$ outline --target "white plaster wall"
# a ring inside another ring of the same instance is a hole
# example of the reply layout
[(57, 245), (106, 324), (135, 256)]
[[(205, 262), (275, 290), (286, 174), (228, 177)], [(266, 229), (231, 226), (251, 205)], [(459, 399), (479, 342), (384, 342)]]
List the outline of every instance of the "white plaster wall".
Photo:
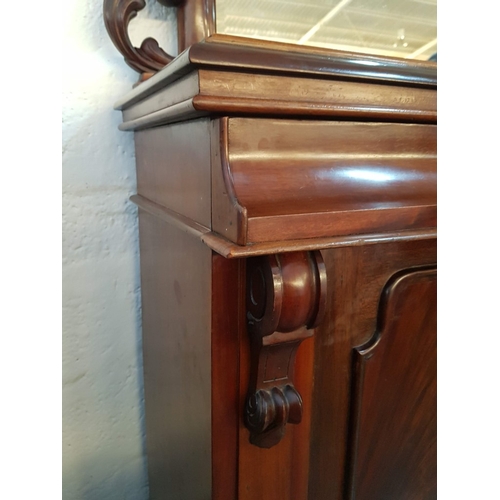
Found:
[[(133, 134), (118, 131), (121, 114), (113, 109), (114, 102), (131, 89), (139, 76), (126, 65), (108, 37), (102, 19), (102, 0), (66, 0), (64, 4), (63, 123), (63, 500), (97, 499), (141, 500), (148, 497), (143, 414), (142, 368), (137, 218), (135, 209), (128, 199), (136, 191)], [(137, 46), (147, 36), (154, 36), (168, 53), (176, 52), (175, 11), (148, 0), (148, 5), (131, 24), (131, 37)]]

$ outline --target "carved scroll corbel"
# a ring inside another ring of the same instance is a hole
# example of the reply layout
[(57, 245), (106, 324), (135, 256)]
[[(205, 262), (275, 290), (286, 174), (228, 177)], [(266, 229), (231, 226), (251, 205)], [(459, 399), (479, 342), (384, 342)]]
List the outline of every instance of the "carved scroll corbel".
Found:
[[(174, 58), (160, 48), (157, 41), (150, 37), (145, 39), (139, 48), (133, 46), (128, 34), (128, 26), (130, 22), (146, 5), (145, 0), (104, 0), (103, 9), (105, 26), (112, 41), (116, 47), (124, 57), (128, 65), (138, 72), (149, 74), (160, 70)], [(184, 0), (161, 0), (161, 3), (168, 6), (177, 6), (183, 3)]]
[(303, 340), (313, 335), (313, 330), (322, 321), (325, 311), (327, 278), (325, 266), (319, 250), (312, 252), (295, 252), (248, 259), (247, 266), (247, 324), (251, 345), (251, 377), (244, 415), (246, 427), (250, 430), (250, 442), (258, 447), (269, 448), (277, 444), (284, 437), (286, 423), (299, 424), (302, 418), (302, 398), (293, 385), (295, 358), (297, 348)]

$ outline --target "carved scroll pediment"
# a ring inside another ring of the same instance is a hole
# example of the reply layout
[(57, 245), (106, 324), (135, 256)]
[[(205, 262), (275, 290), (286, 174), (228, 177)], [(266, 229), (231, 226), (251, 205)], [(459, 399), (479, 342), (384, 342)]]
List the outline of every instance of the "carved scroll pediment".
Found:
[[(174, 57), (165, 52), (154, 38), (150, 37), (146, 38), (139, 47), (134, 47), (129, 37), (128, 32), (129, 23), (146, 4), (145, 0), (104, 0), (104, 19), (106, 28), (114, 44), (124, 57), (127, 64), (137, 71), (143, 74), (143, 79), (164, 68)], [(215, 30), (215, 0), (155, 0), (168, 7), (177, 7), (178, 43), (179, 54), (192, 45), (210, 36)]]
[[(159, 71), (173, 59), (173, 56), (169, 55), (161, 48), (156, 40), (150, 37), (146, 38), (142, 43), (140, 47), (134, 47), (128, 35), (128, 29), (130, 21), (135, 18), (138, 12), (145, 8), (146, 4), (145, 0), (104, 0), (104, 22), (109, 35), (113, 43), (124, 57), (127, 64), (135, 70), (141, 73), (149, 73)], [(162, 0), (161, 3), (168, 6), (175, 6), (180, 5), (183, 1), (167, 0)]]

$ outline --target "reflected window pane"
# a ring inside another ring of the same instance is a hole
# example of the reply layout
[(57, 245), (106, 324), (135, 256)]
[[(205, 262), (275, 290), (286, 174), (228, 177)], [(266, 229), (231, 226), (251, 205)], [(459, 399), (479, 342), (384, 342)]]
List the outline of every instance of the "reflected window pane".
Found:
[(216, 16), (217, 32), (240, 36), (374, 54), (427, 60), (437, 52), (437, 25), (436, 20), (437, 0), (216, 0)]

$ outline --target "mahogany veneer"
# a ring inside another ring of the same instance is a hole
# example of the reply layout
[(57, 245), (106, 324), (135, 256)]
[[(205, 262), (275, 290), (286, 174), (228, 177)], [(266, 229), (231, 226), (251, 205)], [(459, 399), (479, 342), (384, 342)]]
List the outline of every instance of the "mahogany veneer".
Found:
[[(436, 65), (431, 63), (359, 55), (218, 35), (193, 45), (118, 103), (124, 118), (122, 130), (134, 130), (137, 164), (138, 194), (131, 199), (139, 206), (147, 440), (151, 498), (239, 500), (436, 499)], [(187, 2), (200, 10), (211, 2)]]

